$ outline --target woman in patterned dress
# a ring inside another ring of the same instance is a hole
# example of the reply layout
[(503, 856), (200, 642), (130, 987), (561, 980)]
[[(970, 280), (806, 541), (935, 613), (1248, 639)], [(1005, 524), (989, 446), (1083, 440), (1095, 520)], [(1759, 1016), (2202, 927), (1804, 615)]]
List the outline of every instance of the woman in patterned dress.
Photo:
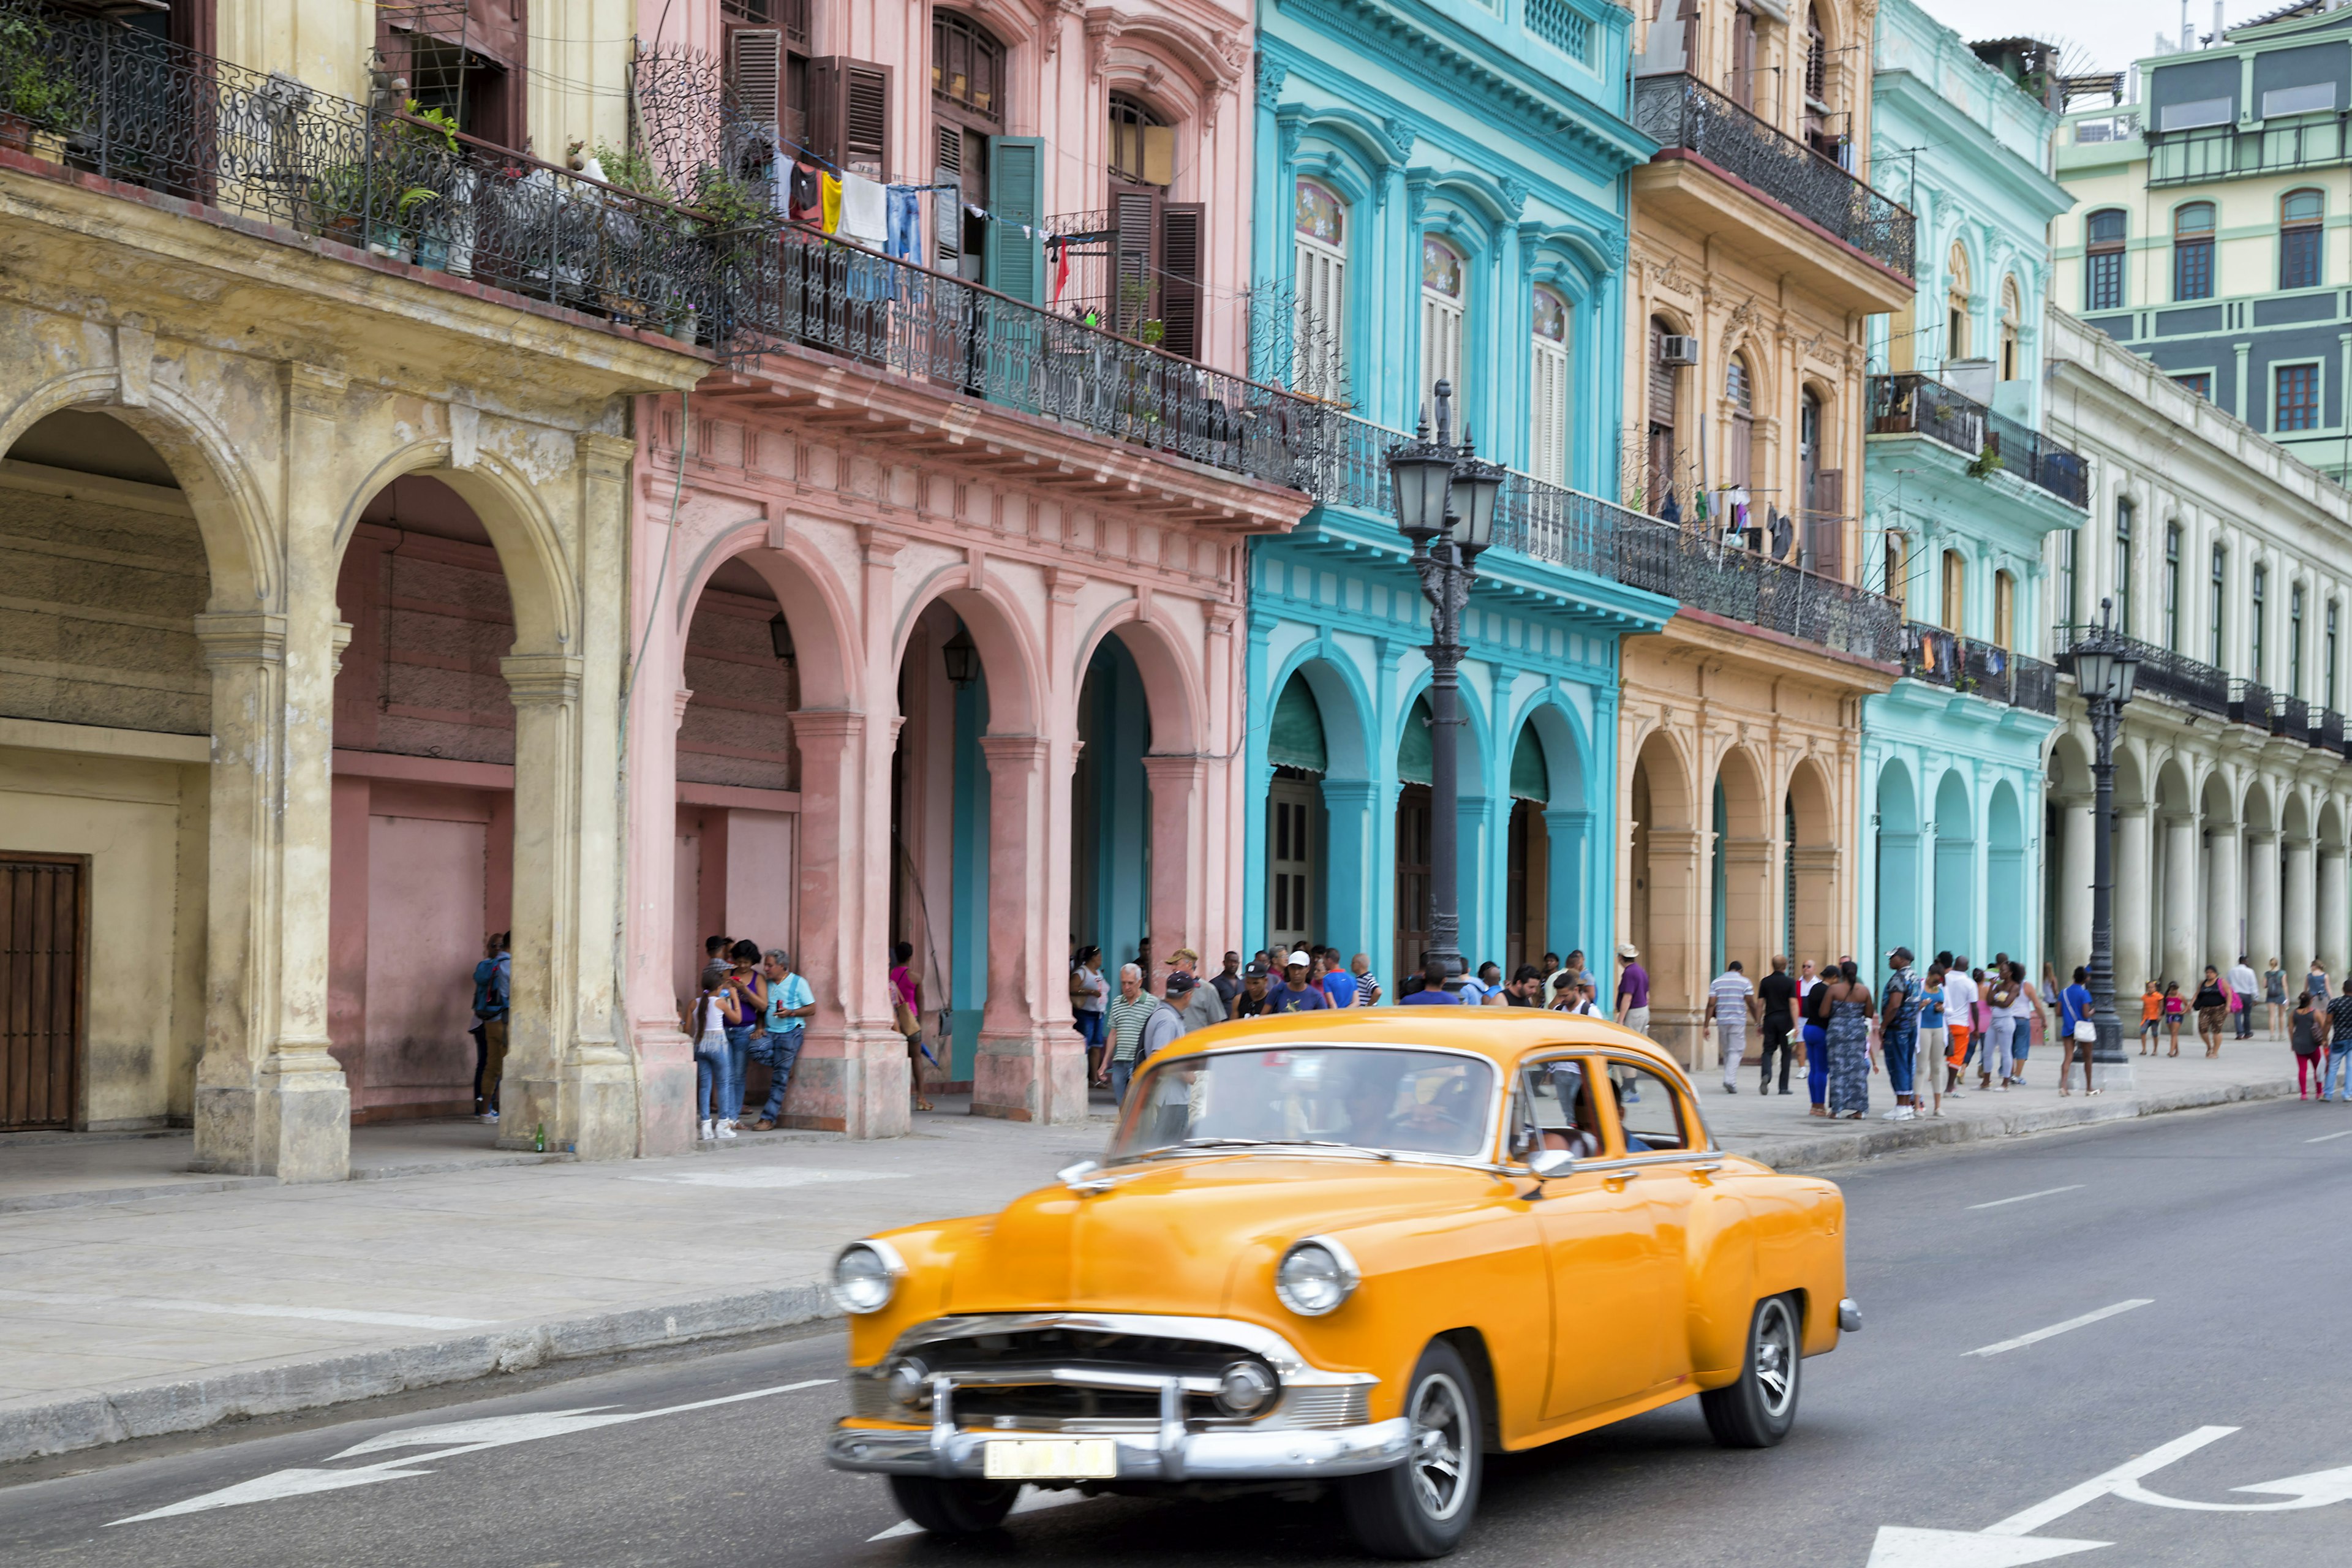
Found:
[(1859, 1120), (1868, 1111), (1870, 989), (1860, 980), (1857, 963), (1849, 959), (1839, 965), (1839, 978), (1831, 984), (1831, 1016), (1827, 1030), (1829, 1059), (1829, 1107), (1831, 1116)]

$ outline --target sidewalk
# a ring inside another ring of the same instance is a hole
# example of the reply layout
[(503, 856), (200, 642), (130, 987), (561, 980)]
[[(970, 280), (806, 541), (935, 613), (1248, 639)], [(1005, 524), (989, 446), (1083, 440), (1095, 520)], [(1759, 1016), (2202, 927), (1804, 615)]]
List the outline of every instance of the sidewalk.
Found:
[[(0, 1462), (527, 1369), (554, 1361), (768, 1330), (833, 1314), (821, 1278), (843, 1240), (920, 1218), (989, 1211), (1100, 1148), (1109, 1126), (1107, 1102), (1086, 1128), (1043, 1128), (951, 1113), (944, 1102), (905, 1140), (861, 1143), (818, 1132), (751, 1135), (709, 1152), (602, 1164), (495, 1150), (488, 1128), (467, 1121), (361, 1128), (353, 1135), (353, 1183), (295, 1187), (186, 1175), (187, 1137), (0, 1140)], [(1698, 1075), (1703, 1107), (1719, 1143), (1789, 1169), (1829, 1166), (1892, 1152), (2294, 1092), (2286, 1046), (2259, 1039), (2226, 1045), (2221, 1060), (2138, 1058), (2139, 1088), (2087, 1100), (2056, 1096), (2053, 1060), (2031, 1063), (2033, 1087), (1948, 1102), (1943, 1120), (1833, 1123), (1807, 1117), (1804, 1091), (1758, 1098), (1752, 1068), (1733, 1097), (1712, 1070)], [(1874, 1108), (1891, 1107), (1882, 1076), (1872, 1080)]]

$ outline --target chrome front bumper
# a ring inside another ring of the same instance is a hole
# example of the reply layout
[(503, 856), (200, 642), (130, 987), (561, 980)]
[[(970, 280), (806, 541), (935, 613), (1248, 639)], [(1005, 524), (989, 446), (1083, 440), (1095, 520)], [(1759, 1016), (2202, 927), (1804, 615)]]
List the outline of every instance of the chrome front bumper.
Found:
[[(1116, 1443), (1118, 1479), (1169, 1482), (1314, 1479), (1335, 1478), (1383, 1469), (1402, 1462), (1409, 1448), (1409, 1422), (1399, 1417), (1359, 1426), (1332, 1429), (1171, 1431), (1164, 1425), (1156, 1432), (1101, 1434)], [(825, 1456), (832, 1466), (846, 1470), (977, 1479), (984, 1478), (984, 1446), (989, 1440), (1034, 1435), (935, 1426), (924, 1429), (854, 1427), (839, 1426), (829, 1435)]]

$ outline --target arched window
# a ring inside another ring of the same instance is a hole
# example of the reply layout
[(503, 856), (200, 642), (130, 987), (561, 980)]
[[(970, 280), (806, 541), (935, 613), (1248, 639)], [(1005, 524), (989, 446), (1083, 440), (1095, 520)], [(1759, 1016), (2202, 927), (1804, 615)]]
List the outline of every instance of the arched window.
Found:
[(2316, 287), (2323, 276), (2325, 197), (2317, 189), (2300, 189), (2289, 192), (2282, 198), (2278, 286), (2281, 289)]
[(1948, 266), (1948, 279), (1947, 303), (1947, 363), (1970, 358), (1970, 304), (1971, 279), (1969, 257), (1963, 245), (1956, 241), (1950, 250)]
[(2107, 209), (2089, 215), (2085, 226), (2086, 248), (2085, 308), (2091, 310), (2117, 310), (2125, 305), (2125, 257), (2127, 219), (2122, 209)]
[(2020, 288), (2012, 275), (2003, 279), (2000, 304), (2000, 375), (2001, 380), (2017, 380), (2023, 374), (2021, 358), (2021, 323), (2022, 311)]
[(1565, 298), (1548, 287), (1537, 286), (1532, 296), (1531, 374), (1529, 394), (1530, 418), (1528, 471), (1538, 479), (1565, 487), (1568, 474), (1569, 331), (1570, 310)]
[(1450, 245), (1433, 237), (1424, 237), (1422, 258), (1422, 372), (1418, 392), (1425, 397), (1436, 381), (1444, 379), (1453, 385), (1455, 438), (1467, 425), (1469, 407), (1463, 375), (1463, 342), (1466, 285), (1463, 256)]
[(1342, 405), (1349, 403), (1345, 340), (1347, 322), (1347, 208), (1339, 196), (1320, 183), (1301, 179), (1296, 184), (1294, 205), (1295, 281), (1292, 387), (1300, 393)]
[(1722, 481), (1740, 490), (1746, 490), (1752, 480), (1754, 397), (1751, 368), (1744, 354), (1736, 353), (1730, 358), (1726, 369), (1725, 396), (1730, 411), (1730, 422)]
[(1002, 129), (1004, 53), (1003, 47), (968, 16), (940, 9), (933, 15), (931, 88), (935, 99), (984, 121), (992, 129)]
[(2215, 206), (2208, 201), (2185, 204), (2174, 213), (2174, 295), (2177, 301), (2211, 298), (2214, 287), (2214, 241)]
[(1163, 187), (1173, 183), (1173, 132), (1151, 108), (1129, 95), (1114, 92), (1108, 96), (1108, 165), (1112, 179)]
[(1965, 601), (1966, 574), (1964, 558), (1958, 551), (1947, 550), (1942, 554), (1942, 581), (1941, 626), (1955, 636), (1965, 635)]

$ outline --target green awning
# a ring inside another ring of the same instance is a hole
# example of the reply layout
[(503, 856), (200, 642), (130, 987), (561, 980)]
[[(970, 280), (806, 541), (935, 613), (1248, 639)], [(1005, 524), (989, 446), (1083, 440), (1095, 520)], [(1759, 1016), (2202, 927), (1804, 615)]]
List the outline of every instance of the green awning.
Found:
[(1398, 750), (1398, 770), (1402, 782), (1427, 785), (1433, 784), (1433, 750), (1432, 713), (1425, 697), (1416, 699), (1405, 721)]
[(1268, 753), (1270, 763), (1320, 774), (1328, 769), (1326, 742), (1319, 710), (1310, 689), (1301, 674), (1294, 673), (1282, 691), (1275, 710), (1269, 732)]
[(1549, 788), (1547, 765), (1539, 744), (1531, 728), (1522, 728), (1511, 762), (1509, 791), (1512, 797), (1543, 805), (1549, 803)]

